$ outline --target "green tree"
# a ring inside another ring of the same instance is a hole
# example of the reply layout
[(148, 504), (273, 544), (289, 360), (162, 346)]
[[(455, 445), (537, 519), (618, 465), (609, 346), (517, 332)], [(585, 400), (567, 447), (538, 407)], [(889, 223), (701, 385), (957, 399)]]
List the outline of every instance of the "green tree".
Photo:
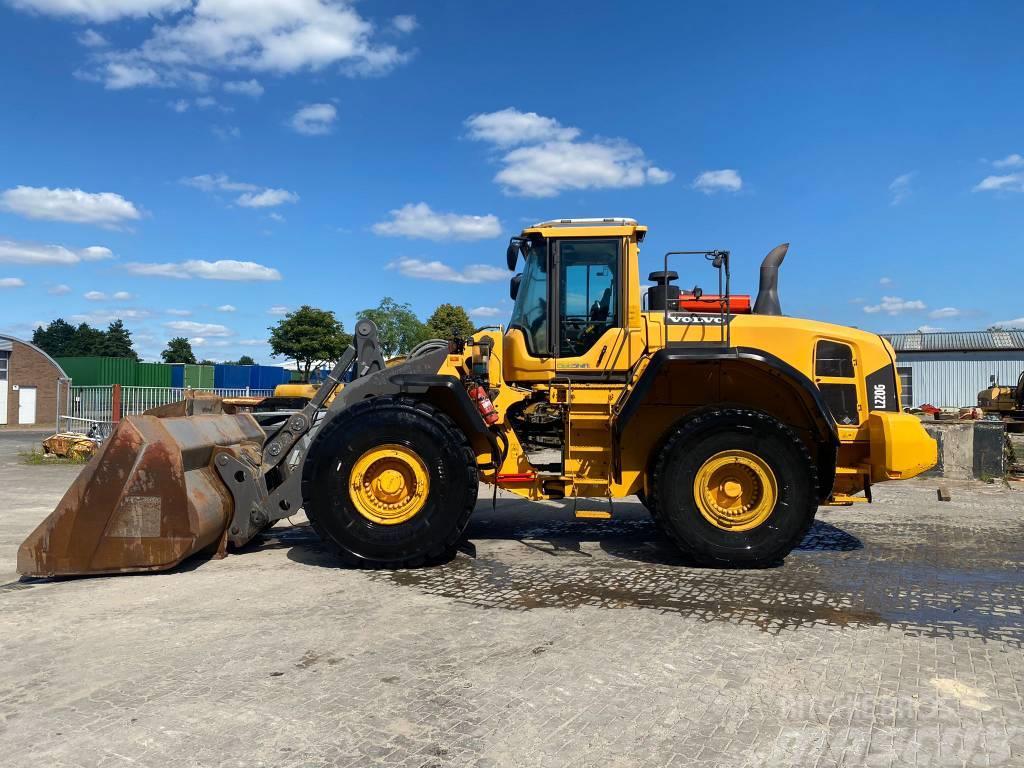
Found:
[(416, 344), (431, 337), (427, 327), (418, 319), (409, 304), (399, 304), (390, 297), (384, 297), (376, 308), (366, 309), (359, 313), (358, 318), (370, 320), (377, 324), (382, 353), (385, 358), (408, 353)]
[(431, 337), (446, 339), (466, 339), (473, 335), (474, 327), (465, 309), (461, 306), (445, 303), (437, 308), (427, 321), (426, 326)]
[(166, 349), (161, 353), (161, 357), (164, 363), (174, 363), (195, 364), (196, 360), (194, 352), (188, 339), (184, 337), (174, 337), (168, 341)]
[(32, 342), (52, 356), (72, 356), (77, 354), (77, 332), (75, 327), (59, 317), (44, 327), (38, 327), (33, 331)]
[(270, 334), (269, 340), (273, 357), (282, 356), (294, 360), (298, 369), (302, 372), (303, 380), (308, 382), (310, 369), (325, 363), (336, 361), (351, 342), (351, 336), (345, 332), (342, 323), (337, 320), (333, 312), (305, 305), (289, 313), (275, 325), (269, 328)]
[(238, 360), (236, 364), (242, 366), (250, 366), (255, 365), (254, 359), (250, 356), (246, 355), (242, 355)]
[(89, 356), (102, 354), (101, 350), (105, 337), (105, 333), (98, 329), (92, 327), (87, 323), (81, 323), (76, 330), (74, 351), (69, 354), (79, 356)]
[(117, 319), (109, 324), (107, 331), (103, 334), (103, 338), (99, 345), (99, 352), (93, 353), (108, 357), (130, 358), (138, 361), (138, 356), (133, 347), (131, 339), (131, 334), (125, 327), (121, 319)]

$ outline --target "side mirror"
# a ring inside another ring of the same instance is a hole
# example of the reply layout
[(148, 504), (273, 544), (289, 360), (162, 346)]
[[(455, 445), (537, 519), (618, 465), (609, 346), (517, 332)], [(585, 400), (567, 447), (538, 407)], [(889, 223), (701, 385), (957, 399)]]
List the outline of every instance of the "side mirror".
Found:
[(510, 281), (509, 293), (510, 297), (513, 301), (517, 298), (522, 280), (522, 273), (515, 275)]
[(510, 243), (507, 249), (506, 256), (507, 266), (510, 271), (515, 271), (520, 251), (518, 240), (513, 239)]
[(699, 286), (695, 286), (692, 290), (692, 295), (694, 300), (700, 300), (704, 294), (702, 290)]

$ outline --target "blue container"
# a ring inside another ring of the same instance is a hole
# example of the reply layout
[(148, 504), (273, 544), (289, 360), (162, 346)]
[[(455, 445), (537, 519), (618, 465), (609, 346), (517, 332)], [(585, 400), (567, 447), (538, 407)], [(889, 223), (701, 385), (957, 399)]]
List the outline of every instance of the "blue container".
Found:
[(250, 386), (254, 389), (271, 390), (280, 384), (289, 383), (291, 372), (278, 366), (255, 365), (251, 367), (250, 382)]
[(250, 379), (249, 366), (241, 366), (235, 365), (219, 364), (214, 367), (214, 386), (219, 389), (244, 389), (250, 386)]
[(181, 388), (185, 387), (184, 380), (185, 367), (184, 364), (172, 364), (171, 369), (171, 387), (176, 388)]

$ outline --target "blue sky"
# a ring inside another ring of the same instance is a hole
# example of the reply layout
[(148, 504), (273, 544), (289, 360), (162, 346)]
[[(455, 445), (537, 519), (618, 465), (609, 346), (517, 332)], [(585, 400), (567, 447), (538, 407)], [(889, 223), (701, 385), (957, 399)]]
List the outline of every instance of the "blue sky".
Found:
[[(780, 279), (785, 312), (882, 331), (983, 328), (1007, 320), (1024, 327), (1024, 300), (1017, 277), (1024, 248), (1024, 49), (1020, 44), (1024, 5), (1009, 3), (848, 4), (660, 3), (645, 6), (605, 3), (344, 2), (309, 0), (0, 0), (0, 330), (28, 337), (34, 324), (58, 317), (101, 325), (122, 316), (145, 357), (155, 360), (169, 336), (188, 335), (201, 356), (224, 360), (244, 353), (269, 362), (265, 328), (282, 312), (304, 303), (333, 309), (350, 329), (356, 312), (390, 295), (426, 317), (442, 300), (462, 303), (481, 324), (508, 320), (504, 243), (528, 222), (572, 216), (633, 216), (652, 227), (641, 257), (644, 272), (657, 268), (664, 250), (703, 247), (733, 250), (735, 291), (754, 291), (759, 261), (778, 241), (793, 243)], [(681, 283), (711, 285), (712, 271), (680, 265)]]

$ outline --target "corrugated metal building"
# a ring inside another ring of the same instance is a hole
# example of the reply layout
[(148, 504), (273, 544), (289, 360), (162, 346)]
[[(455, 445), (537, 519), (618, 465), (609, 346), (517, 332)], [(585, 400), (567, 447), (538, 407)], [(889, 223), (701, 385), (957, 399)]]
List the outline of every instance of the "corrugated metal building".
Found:
[(905, 407), (918, 406), (927, 403), (940, 407), (963, 407), (976, 405), (978, 392), (990, 385), (991, 377), (995, 376), (998, 384), (1015, 385), (1024, 367), (1024, 331), (970, 331), (955, 332), (884, 334), (895, 348)]

